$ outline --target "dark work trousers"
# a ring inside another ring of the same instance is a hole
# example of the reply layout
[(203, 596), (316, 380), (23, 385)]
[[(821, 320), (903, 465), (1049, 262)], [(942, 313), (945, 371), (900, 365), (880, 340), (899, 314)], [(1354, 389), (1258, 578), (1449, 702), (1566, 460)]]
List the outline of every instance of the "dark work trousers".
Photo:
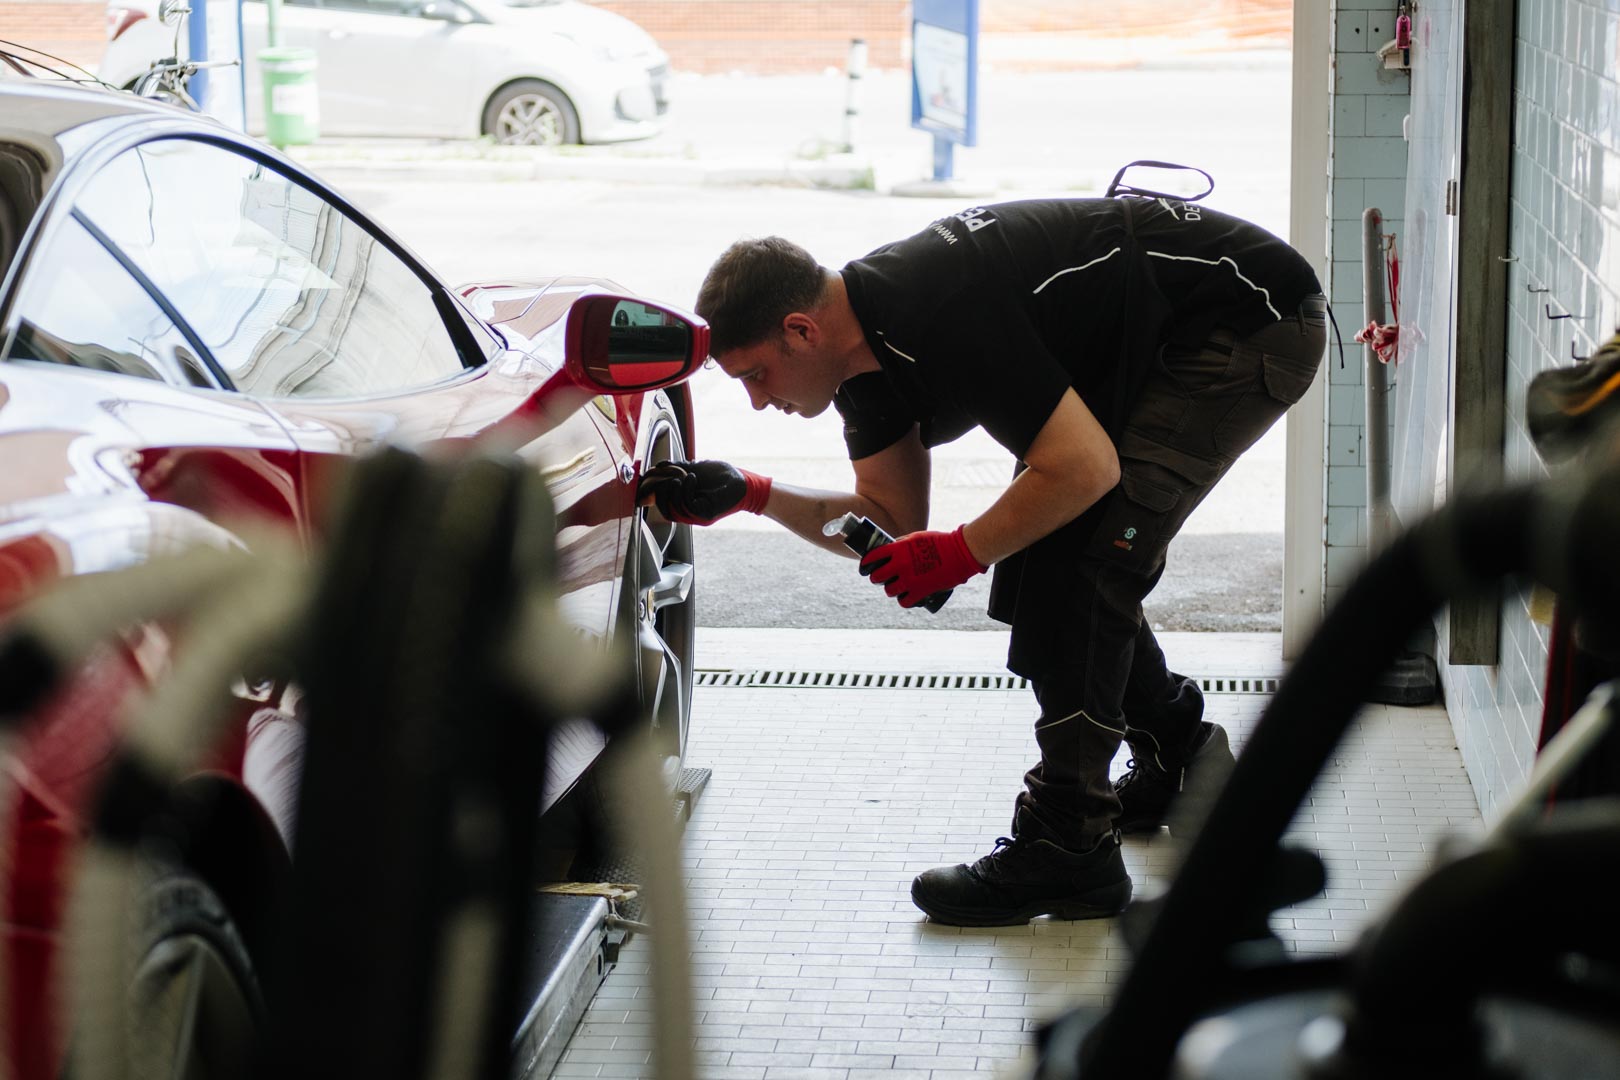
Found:
[(1053, 575), (1068, 607), (1064, 617), (1042, 628), (1055, 637), (1046, 653), (1052, 658), (1031, 676), (1041, 713), (1034, 730), (1042, 760), (1028, 771), (1018, 803), (1066, 848), (1083, 848), (1110, 829), (1120, 807), (1108, 771), (1123, 737), (1135, 758), (1169, 771), (1180, 769), (1198, 731), (1204, 703), (1196, 683), (1170, 670), (1140, 606), (1162, 575), (1168, 542), (1232, 464), (1309, 388), (1326, 345), (1326, 301), (1308, 297), (1298, 313), (1243, 339), (1217, 328), (1199, 348), (1165, 346), (1162, 366), (1150, 377), (1132, 409), (1118, 443), (1122, 482), (1097, 508), (1096, 529)]

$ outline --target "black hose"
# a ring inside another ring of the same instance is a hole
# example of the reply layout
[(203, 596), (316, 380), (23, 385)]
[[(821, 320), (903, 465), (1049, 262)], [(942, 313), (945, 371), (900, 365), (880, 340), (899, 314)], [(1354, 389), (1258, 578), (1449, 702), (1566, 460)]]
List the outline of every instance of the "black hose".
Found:
[[(492, 1075), (505, 1071), (525, 955), (521, 938), (532, 887), (529, 871), (544, 764), (545, 722), (499, 678), (501, 648), (525, 585), (514, 571), (546, 566), (547, 557), (514, 551), (521, 523), (527, 543), (556, 546), (544, 532), (552, 516), (527, 504), (545, 498), (541, 480), (521, 465), (476, 458), (443, 468), (391, 451), (359, 465), (319, 581), (301, 664), (310, 720), (300, 803), (292, 892), (269, 985), (273, 1019), (280, 1028), (264, 1075), (356, 1076)], [(458, 983), (451, 976), (487, 954), (488, 966)]]
[[(1150, 1078), (1166, 1076), (1179, 1039), (1221, 979), (1231, 928), (1249, 924), (1258, 903), (1255, 893), (1292, 818), (1362, 705), (1362, 694), (1403, 650), (1409, 637), (1442, 603), (1532, 566), (1532, 529), (1545, 519), (1550, 500), (1528, 487), (1482, 497), (1460, 498), (1396, 540), (1366, 568), (1327, 617), (1265, 711), (1164, 900), (1160, 914), (1110, 1012), (1088, 1042), (1081, 1071), (1086, 1076)], [(1593, 508), (1593, 525), (1611, 526), (1620, 516)], [(1608, 533), (1612, 553), (1620, 530)]]
[[(1614, 919), (1612, 895), (1581, 884), (1595, 869), (1620, 862), (1620, 809), (1612, 803), (1571, 808), (1523, 833), (1496, 840), (1452, 862), (1418, 882), (1362, 944), (1353, 974), (1354, 999), (1348, 1011), (1343, 1060), (1374, 1067), (1384, 1076), (1477, 1076), (1488, 1070), (1477, 1010), (1480, 995), (1492, 989), (1519, 991), (1556, 981), (1559, 959), (1574, 954), (1599, 962), (1611, 972), (1620, 962), (1620, 924)], [(1534, 930), (1502, 933), (1504, 915)]]
[(63, 673), (59, 660), (46, 644), (33, 634), (13, 628), (0, 641), (0, 731), (22, 724), (59, 684)]

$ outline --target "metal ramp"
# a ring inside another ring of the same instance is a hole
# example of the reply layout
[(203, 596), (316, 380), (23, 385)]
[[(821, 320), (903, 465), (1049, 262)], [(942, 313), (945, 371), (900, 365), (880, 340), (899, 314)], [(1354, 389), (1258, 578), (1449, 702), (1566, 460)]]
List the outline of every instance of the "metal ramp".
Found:
[[(622, 905), (635, 901), (635, 885), (606, 882), (548, 886), (536, 894), (530, 922), (531, 960), (525, 999), (532, 1003), (513, 1038), (513, 1076), (525, 1080), (545, 1080), (551, 1076), (580, 1020), (638, 924), (622, 917)], [(678, 822), (688, 821), (712, 774), (708, 768), (684, 768), (676, 784), (673, 806)], [(612, 868), (621, 883), (640, 879), (632, 863)]]

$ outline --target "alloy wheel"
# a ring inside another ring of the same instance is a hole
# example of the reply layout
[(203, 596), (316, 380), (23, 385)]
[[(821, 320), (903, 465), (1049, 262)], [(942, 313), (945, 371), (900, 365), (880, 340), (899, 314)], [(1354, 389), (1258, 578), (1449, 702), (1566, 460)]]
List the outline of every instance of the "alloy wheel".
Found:
[[(688, 730), (695, 657), (696, 615), (692, 526), (668, 521), (652, 507), (638, 510), (635, 560), (637, 579), (638, 660), (644, 704), (651, 715), (665, 760), (665, 770), (673, 784), (683, 758)], [(679, 431), (666, 419), (661, 419), (654, 431), (644, 468), (659, 461), (684, 459), (684, 447)]]
[(513, 145), (558, 146), (564, 141), (565, 120), (557, 104), (539, 94), (524, 94), (513, 98), (501, 109), (497, 117), (494, 132), (497, 142)]

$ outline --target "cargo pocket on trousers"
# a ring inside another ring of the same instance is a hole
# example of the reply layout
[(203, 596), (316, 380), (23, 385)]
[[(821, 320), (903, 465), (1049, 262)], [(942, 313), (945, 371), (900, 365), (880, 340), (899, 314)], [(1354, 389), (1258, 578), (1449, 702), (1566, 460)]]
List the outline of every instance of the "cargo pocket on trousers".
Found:
[(1272, 353), (1262, 353), (1262, 359), (1264, 384), (1268, 395), (1285, 406), (1290, 406), (1302, 398), (1314, 379), (1321, 360), (1309, 361), (1295, 357)]
[(1251, 354), (1251, 371), (1258, 369), (1247, 393), (1223, 416), (1212, 437), (1216, 455), (1230, 463), (1247, 450), (1286, 413), (1289, 408), (1304, 395), (1314, 379), (1317, 363), (1286, 353), (1275, 353), (1254, 349)]
[(1086, 552), (1088, 556), (1136, 573), (1147, 573), (1157, 568), (1179, 523), (1177, 512), (1186, 491), (1186, 484), (1172, 472), (1151, 462), (1123, 458), (1121, 483), (1111, 493)]

